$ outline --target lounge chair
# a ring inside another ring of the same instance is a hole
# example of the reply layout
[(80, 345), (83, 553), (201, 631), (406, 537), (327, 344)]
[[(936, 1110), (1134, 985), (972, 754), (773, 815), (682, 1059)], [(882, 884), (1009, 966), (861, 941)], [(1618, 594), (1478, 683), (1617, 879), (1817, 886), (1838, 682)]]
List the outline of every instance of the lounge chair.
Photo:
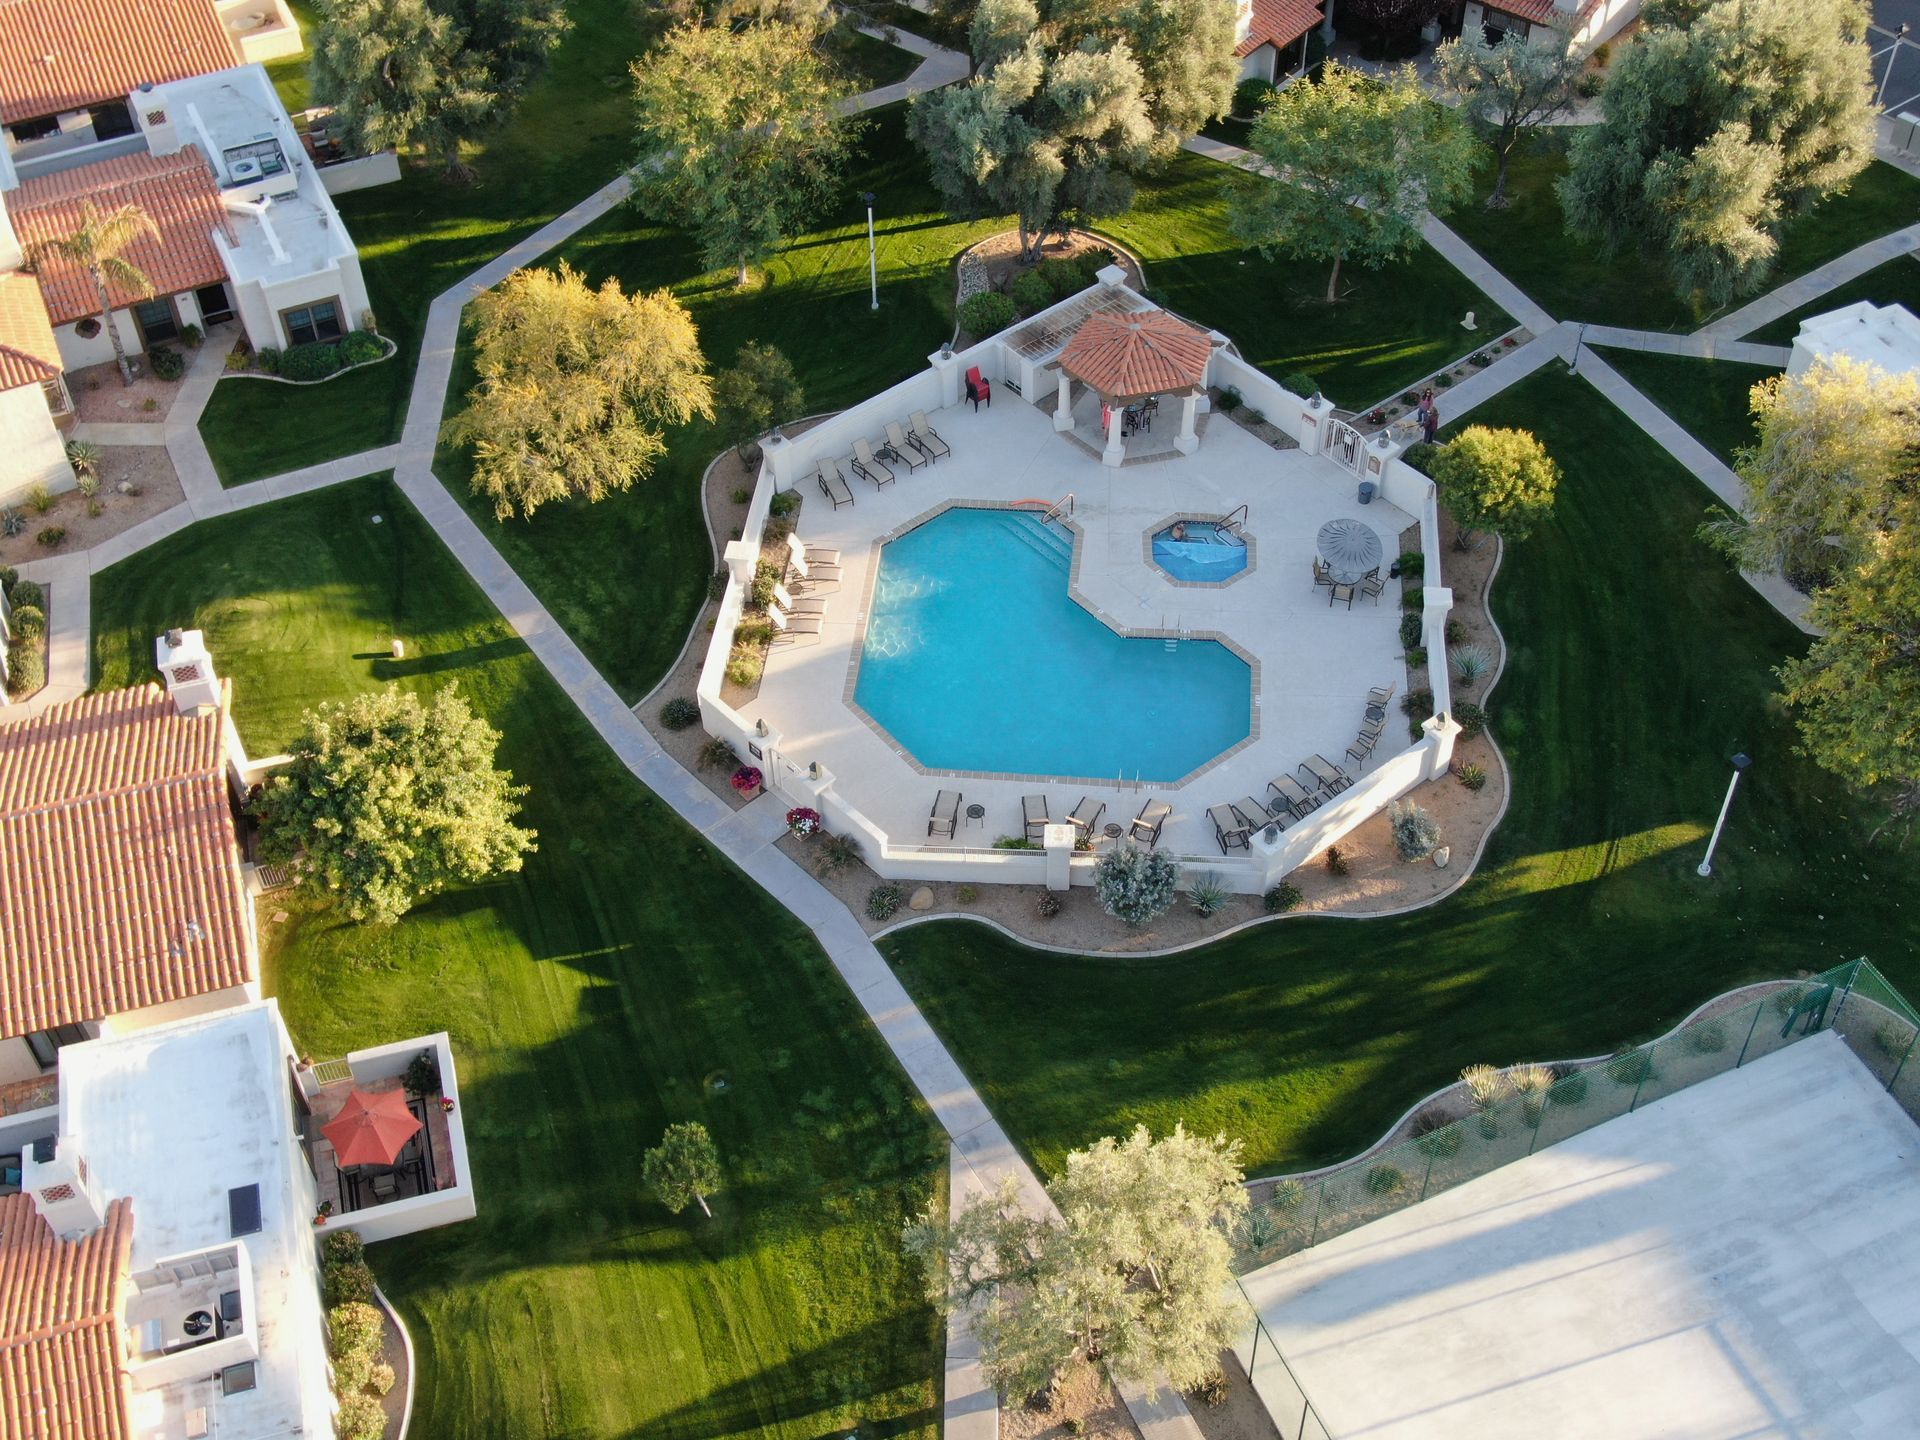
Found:
[(1156, 845), (1163, 825), (1173, 812), (1170, 804), (1149, 798), (1129, 828), (1129, 839), (1144, 839), (1150, 849)]
[(1083, 795), (1068, 817), (1068, 822), (1073, 825), (1078, 833), (1090, 838), (1094, 830), (1098, 825), (1106, 808), (1105, 802), (1096, 801), (1093, 797)]
[(892, 460), (907, 464), (910, 472), (922, 465), (929, 464), (933, 458), (930, 452), (917, 444), (906, 434), (898, 422), (889, 422), (886, 426), (887, 443), (882, 453)]
[(1248, 849), (1250, 826), (1240, 820), (1234, 807), (1228, 803), (1208, 808), (1207, 817), (1215, 831), (1217, 842), (1224, 856), (1233, 848)]
[(1373, 687), (1369, 690), (1366, 703), (1370, 706), (1385, 706), (1391, 698), (1398, 684), (1394, 682), (1385, 687)]
[(843, 505), (853, 506), (854, 498), (846, 480), (835, 463), (822, 461), (818, 471), (818, 486), (824, 496), (830, 500), (835, 511)]
[(1274, 793), (1295, 819), (1302, 819), (1319, 805), (1319, 798), (1304, 788), (1292, 775), (1281, 775), (1269, 782), (1268, 789)]
[(1240, 818), (1249, 828), (1250, 832), (1264, 829), (1268, 824), (1275, 824), (1284, 828), (1291, 815), (1283, 810), (1277, 811), (1270, 809), (1259, 798), (1249, 795), (1233, 803), (1233, 808)]
[(851, 464), (855, 473), (875, 484), (878, 489), (895, 482), (893, 471), (875, 457), (867, 441), (862, 439), (855, 441)]
[(810, 596), (795, 600), (784, 584), (776, 582), (772, 592), (773, 601), (790, 616), (799, 615), (824, 615), (827, 603), (824, 599)]
[(1050, 823), (1048, 804), (1045, 795), (1028, 795), (1022, 797), (1023, 827), (1024, 838), (1038, 842), (1043, 839), (1045, 827)]
[(954, 838), (962, 797), (961, 792), (952, 792), (940, 790), (937, 794), (931, 810), (927, 831), (929, 837)]
[(819, 637), (824, 621), (824, 613), (786, 615), (778, 605), (770, 604), (766, 612), (774, 630), (772, 639), (776, 643), (784, 641), (790, 642), (801, 636)]
[(844, 578), (841, 565), (818, 562), (810, 558), (805, 561), (795, 561), (792, 565), (796, 585), (811, 589), (822, 584), (837, 584)]
[(1357, 591), (1354, 584), (1335, 581), (1329, 587), (1329, 609), (1336, 601), (1345, 600), (1350, 611)]
[(976, 412), (983, 401), (991, 407), (991, 384), (982, 374), (978, 366), (968, 368), (965, 379), (966, 398), (972, 402)]
[(789, 532), (786, 542), (789, 553), (796, 566), (803, 566), (810, 563), (836, 565), (840, 564), (840, 551), (836, 548), (821, 547), (802, 543), (795, 533)]
[(936, 458), (944, 458), (952, 453), (950, 448), (931, 426), (924, 411), (915, 410), (910, 417), (909, 435), (925, 451)]
[(1343, 769), (1315, 753), (1302, 762), (1298, 769), (1303, 775), (1313, 777), (1308, 782), (1311, 786), (1316, 784), (1330, 796), (1351, 787), (1352, 780)]

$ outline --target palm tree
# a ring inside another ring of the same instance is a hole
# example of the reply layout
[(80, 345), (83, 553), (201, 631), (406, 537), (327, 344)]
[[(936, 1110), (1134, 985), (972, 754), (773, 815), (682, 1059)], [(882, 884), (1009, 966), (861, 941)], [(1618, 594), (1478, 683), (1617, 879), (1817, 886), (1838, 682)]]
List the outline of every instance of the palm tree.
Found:
[(109, 290), (110, 281), (142, 300), (154, 295), (154, 285), (142, 271), (121, 254), (143, 235), (159, 240), (159, 229), (139, 206), (128, 202), (109, 214), (101, 214), (90, 200), (84, 201), (80, 228), (62, 237), (41, 242), (34, 250), (35, 259), (52, 253), (84, 268), (94, 283), (100, 306), (100, 319), (110, 339), (124, 383), (130, 385), (134, 376), (112, 317), (113, 305)]

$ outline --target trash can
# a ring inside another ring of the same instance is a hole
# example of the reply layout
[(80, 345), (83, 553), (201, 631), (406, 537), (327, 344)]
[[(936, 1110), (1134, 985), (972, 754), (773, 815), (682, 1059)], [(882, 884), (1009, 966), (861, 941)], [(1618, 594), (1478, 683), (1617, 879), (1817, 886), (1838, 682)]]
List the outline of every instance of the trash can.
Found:
[(1375, 482), (1368, 480), (1362, 480), (1358, 488), (1358, 499), (1360, 504), (1365, 505), (1370, 504), (1376, 492)]

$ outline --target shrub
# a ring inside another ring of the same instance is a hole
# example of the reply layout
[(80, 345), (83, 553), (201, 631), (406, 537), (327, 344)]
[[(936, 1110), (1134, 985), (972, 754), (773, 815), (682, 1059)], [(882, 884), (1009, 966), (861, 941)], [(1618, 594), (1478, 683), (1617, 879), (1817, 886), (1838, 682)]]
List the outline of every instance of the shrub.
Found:
[(770, 498), (769, 513), (773, 518), (785, 518), (797, 511), (800, 505), (800, 497), (795, 491), (788, 490), (774, 493)]
[(1030, 271), (1015, 278), (1009, 288), (1010, 297), (1023, 313), (1032, 314), (1044, 309), (1054, 302), (1054, 291), (1046, 277), (1034, 271)]
[(714, 571), (710, 576), (707, 585), (707, 596), (709, 600), (717, 601), (723, 598), (730, 576), (726, 569), (722, 568)]
[(9, 593), (9, 598), (14, 607), (32, 606), (45, 610), (45, 595), (42, 585), (30, 580), (17, 580)]
[(328, 1235), (322, 1243), (323, 1263), (329, 1265), (356, 1262), (364, 1260), (364, 1243), (358, 1234), (349, 1230), (341, 1230)]
[(756, 608), (763, 609), (772, 601), (774, 588), (784, 578), (784, 568), (775, 562), (762, 560), (757, 563), (747, 603)]
[(1389, 806), (1389, 820), (1395, 847), (1402, 861), (1411, 862), (1424, 858), (1438, 848), (1441, 837), (1440, 825), (1414, 802), (1396, 802)]
[(726, 670), (726, 678), (735, 685), (746, 687), (757, 684), (763, 673), (764, 659), (754, 652), (736, 652), (729, 659)]
[(392, 1367), (384, 1362), (378, 1362), (370, 1368), (368, 1384), (377, 1395), (384, 1396), (391, 1392), (396, 1382), (397, 1377)]
[(18, 582), (18, 573), (16, 569), (10, 566), (0, 565), (0, 593), (9, 598), (13, 596), (15, 587)]
[(1463, 738), (1472, 738), (1482, 733), (1486, 725), (1486, 714), (1482, 707), (1471, 702), (1463, 702), (1456, 705), (1454, 711), (1454, 718), (1461, 725)]
[(1575, 87), (1577, 94), (1584, 99), (1595, 99), (1601, 94), (1604, 84), (1603, 80), (1597, 72), (1590, 71), (1580, 76)]
[(1254, 76), (1241, 80), (1235, 87), (1233, 101), (1233, 112), (1236, 116), (1249, 117), (1256, 116), (1267, 107), (1277, 92), (1274, 83), (1261, 77)]
[(677, 696), (665, 702), (659, 710), (659, 719), (663, 727), (671, 731), (682, 731), (700, 722), (700, 711), (697, 701), (689, 697)]
[(385, 357), (385, 347), (378, 337), (364, 330), (356, 330), (345, 336), (339, 347), (345, 363), (349, 365), (362, 364)]
[(1044, 848), (1039, 842), (1025, 836), (1002, 835), (994, 840), (992, 848), (999, 850), (1038, 850)]
[(64, 526), (46, 526), (37, 533), (36, 539), (39, 544), (48, 548), (56, 548), (64, 542), (67, 533)]
[(1486, 676), (1492, 666), (1492, 657), (1486, 649), (1477, 645), (1465, 645), (1451, 652), (1450, 657), (1454, 673), (1463, 685), (1472, 685)]
[(1055, 918), (1059, 915), (1063, 907), (1060, 897), (1051, 891), (1040, 894), (1036, 906), (1037, 915), (1043, 920)]
[(1592, 53), (1592, 61), (1597, 68), (1605, 68), (1610, 62), (1612, 51), (1612, 42), (1603, 42), (1595, 47)]
[(46, 621), (44, 612), (38, 606), (20, 606), (13, 609), (11, 616), (11, 625), (15, 634), (24, 639), (36, 639), (45, 633)]
[(977, 887), (970, 884), (963, 884), (956, 890), (956, 901), (961, 904), (971, 904), (978, 900), (979, 894)]
[(1230, 1394), (1229, 1384), (1224, 1369), (1217, 1367), (1186, 1393), (1193, 1399), (1208, 1408), (1216, 1408), (1226, 1403)]
[(1638, 1086), (1653, 1075), (1654, 1069), (1650, 1050), (1643, 1047), (1620, 1053), (1608, 1061), (1606, 1067), (1609, 1077), (1617, 1084), (1624, 1086)]
[(1366, 1185), (1369, 1192), (1378, 1195), (1391, 1195), (1397, 1193), (1404, 1187), (1405, 1179), (1403, 1172), (1396, 1167), (1389, 1164), (1379, 1164), (1371, 1168), (1366, 1174)]
[(190, 349), (199, 349), (204, 341), (204, 332), (198, 324), (188, 323), (181, 327), (181, 342)]
[(1429, 657), (1427, 648), (1423, 646), (1415, 646), (1405, 651), (1405, 659), (1408, 669), (1420, 669), (1427, 665)]
[(1552, 1089), (1552, 1100), (1555, 1105), (1566, 1107), (1580, 1105), (1586, 1100), (1588, 1091), (1588, 1077), (1584, 1071), (1574, 1071), (1560, 1077)]
[(224, 368), (230, 372), (238, 372), (247, 369), (253, 357), (249, 352), (242, 347), (236, 347), (228, 352), (224, 361)]
[(1451, 388), (1454, 383), (1454, 378), (1451, 372), (1446, 372), (1436, 376), (1435, 383), (1438, 388), (1443, 389)]
[(99, 500), (90, 498), (86, 507), (89, 518), (98, 518), (104, 511), (104, 505)]
[(1402, 460), (1420, 473), (1432, 479), (1434, 461), (1442, 446), (1423, 441), (1414, 442), (1399, 456)]
[(1728, 1039), (1724, 1028), (1718, 1021), (1706, 1021), (1689, 1028), (1688, 1039), (1689, 1046), (1698, 1053), (1707, 1054), (1719, 1053), (1727, 1047)]
[(758, 790), (762, 785), (764, 777), (760, 769), (750, 765), (743, 765), (734, 771), (729, 780), (730, 786), (739, 794), (746, 795)]
[(960, 318), (963, 329), (977, 339), (985, 338), (1007, 327), (1016, 317), (1016, 308), (1013, 300), (1005, 295), (994, 292), (985, 292), (967, 298), (960, 307)]
[(326, 1306), (331, 1309), (349, 1304), (369, 1304), (373, 1299), (374, 1277), (370, 1267), (362, 1259), (326, 1266), (323, 1275), (323, 1289)]
[(378, 1309), (366, 1302), (347, 1302), (331, 1308), (328, 1313), (329, 1348), (337, 1366), (341, 1361), (359, 1357), (368, 1361), (379, 1351), (384, 1331), (383, 1317)]
[(268, 375), (276, 375), (280, 373), (283, 352), (279, 348), (269, 346), (261, 348), (254, 353), (253, 360), (254, 368)]
[[(337, 1440), (382, 1440), (386, 1432), (386, 1417), (379, 1400), (356, 1389), (342, 1396), (334, 1422)], [(368, 1369), (367, 1378), (371, 1378), (372, 1370)]]
[(1086, 263), (1086, 258), (1056, 259), (1043, 261), (1031, 274), (1039, 278), (1046, 287), (1049, 300), (1063, 299), (1087, 287), (1091, 282), (1093, 272), (1099, 266)]
[(1477, 792), (1484, 788), (1487, 781), (1487, 775), (1483, 767), (1477, 764), (1470, 763), (1461, 767), (1458, 772), (1458, 778), (1461, 785), (1470, 792)]
[(29, 508), (37, 515), (44, 515), (49, 511), (54, 502), (50, 489), (45, 483), (36, 482), (27, 489), (26, 502)]
[(37, 645), (14, 645), (8, 654), (9, 670), (6, 689), (11, 696), (18, 697), (37, 691), (45, 682), (44, 662)]
[(1094, 884), (1095, 893), (1105, 911), (1129, 926), (1145, 925), (1166, 912), (1173, 902), (1178, 866), (1171, 858), (1157, 851), (1144, 851), (1129, 847), (1111, 851), (1100, 858), (1095, 867)]
[(1231, 414), (1243, 404), (1243, 397), (1237, 387), (1229, 386), (1221, 391), (1215, 402), (1215, 408), (1225, 414)]
[(279, 372), (283, 378), (299, 381), (314, 381), (324, 379), (338, 372), (346, 364), (342, 348), (336, 344), (317, 342), (290, 347), (282, 353)]
[(1444, 637), (1447, 644), (1451, 646), (1461, 643), (1467, 637), (1463, 622), (1453, 617), (1449, 617), (1445, 623), (1444, 630)]
[(1422, 587), (1405, 587), (1402, 592), (1401, 603), (1403, 610), (1409, 613), (1419, 613), (1423, 611), (1425, 602)]
[(1417, 724), (1431, 717), (1433, 713), (1433, 699), (1430, 689), (1411, 689), (1402, 697), (1401, 708), (1409, 719)]
[(1196, 877), (1189, 891), (1191, 908), (1203, 918), (1215, 915), (1226, 906), (1230, 899), (1230, 893), (1218, 875), (1209, 872)]
[(1408, 551), (1398, 557), (1397, 564), (1403, 579), (1413, 580), (1422, 578), (1424, 574), (1424, 553), (1420, 551)]
[(1265, 423), (1265, 417), (1263, 412), (1257, 409), (1249, 407), (1244, 412), (1243, 419), (1248, 426), (1259, 426)]
[(751, 499), (752, 490), (743, 486), (733, 488), (730, 494), (731, 503), (738, 505), (747, 505)]
[(1400, 625), (1399, 638), (1403, 649), (1409, 649), (1419, 644), (1423, 633), (1423, 618), (1418, 612), (1408, 612), (1403, 615)]
[(719, 737), (709, 737), (701, 746), (697, 754), (697, 763), (701, 769), (725, 768), (736, 764), (738, 756), (730, 740)]
[(82, 496), (91, 499), (97, 496), (100, 486), (100, 482), (97, 474), (91, 471), (76, 471), (76, 488)]
[(1329, 874), (1339, 878), (1348, 875), (1350, 868), (1349, 862), (1338, 846), (1329, 846), (1324, 855), (1324, 864)]
[(832, 874), (858, 863), (864, 857), (859, 839), (850, 835), (829, 833), (820, 837), (816, 846), (816, 871), (823, 875)]
[(419, 1098), (439, 1095), (441, 1091), (441, 1077), (436, 1052), (430, 1048), (418, 1052), (409, 1063), (403, 1075), (403, 1086), (408, 1093)]
[(184, 377), (187, 367), (185, 358), (167, 346), (153, 346), (148, 353), (148, 368), (155, 378), (166, 381), (177, 381)]
[(1268, 913), (1285, 913), (1297, 907), (1304, 899), (1302, 891), (1295, 885), (1290, 882), (1283, 882), (1266, 891), (1262, 901)]
[(1297, 371), (1285, 375), (1281, 380), (1282, 387), (1306, 400), (1321, 392), (1318, 381), (1311, 372)]
[(898, 910), (903, 900), (902, 887), (891, 882), (885, 882), (870, 889), (865, 904), (865, 912), (868, 918), (878, 922), (890, 919)]

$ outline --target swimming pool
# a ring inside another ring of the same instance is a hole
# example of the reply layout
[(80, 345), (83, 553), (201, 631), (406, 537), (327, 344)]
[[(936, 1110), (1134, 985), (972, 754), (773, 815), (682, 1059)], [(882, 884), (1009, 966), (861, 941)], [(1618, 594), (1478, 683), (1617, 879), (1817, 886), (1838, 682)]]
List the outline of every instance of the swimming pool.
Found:
[(1251, 734), (1252, 678), (1250, 664), (1219, 641), (1120, 637), (1068, 594), (1072, 541), (1028, 512), (954, 507), (888, 543), (883, 550), (859, 660), (855, 702), (926, 768), (1172, 784)]
[(1179, 523), (1180, 537), (1174, 535), (1174, 525), (1161, 529), (1152, 538), (1152, 559), (1171, 579), (1187, 583), (1221, 583), (1243, 572), (1248, 565), (1248, 551), (1244, 538), (1223, 529), (1214, 521), (1192, 520)]

